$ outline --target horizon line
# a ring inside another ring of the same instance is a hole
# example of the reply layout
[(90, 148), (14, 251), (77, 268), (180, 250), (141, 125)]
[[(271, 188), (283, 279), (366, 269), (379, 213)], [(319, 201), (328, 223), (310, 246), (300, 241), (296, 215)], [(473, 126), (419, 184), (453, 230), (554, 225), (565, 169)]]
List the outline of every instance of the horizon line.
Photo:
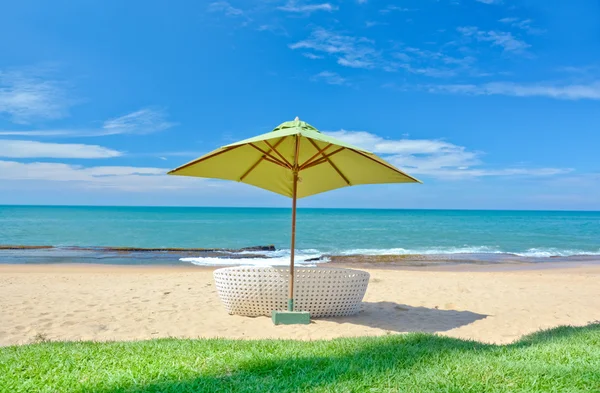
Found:
[[(191, 209), (196, 208), (246, 209), (291, 209), (291, 207), (269, 206), (223, 206), (211, 205), (197, 206), (183, 205), (179, 206), (175, 205), (122, 205), (114, 204), (99, 205), (77, 204), (0, 204), (0, 207), (87, 207), (142, 208), (187, 208)], [(562, 209), (505, 209), (483, 208), (479, 209), (457, 208), (390, 208), (368, 207), (298, 207), (298, 210), (316, 209), (329, 210), (389, 210), (422, 211), (492, 211), (515, 212), (582, 212), (599, 213), (600, 210), (584, 210)]]

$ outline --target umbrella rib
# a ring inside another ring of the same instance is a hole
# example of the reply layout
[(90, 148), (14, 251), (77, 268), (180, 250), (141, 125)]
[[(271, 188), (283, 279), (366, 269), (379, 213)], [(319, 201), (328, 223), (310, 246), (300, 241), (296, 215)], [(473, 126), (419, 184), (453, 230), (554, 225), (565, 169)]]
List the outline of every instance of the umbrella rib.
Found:
[(353, 149), (349, 149), (352, 151), (362, 156), (375, 162), (396, 172), (397, 173), (401, 174), (413, 180), (418, 183), (422, 183), (421, 181), (394, 167), (393, 166), (386, 163), (383, 163), (364, 153), (360, 151)]
[(273, 160), (264, 156), (260, 158), (262, 159), (260, 160), (264, 160), (273, 163), (282, 167), (286, 169), (290, 169), (288, 167), (280, 162)]
[(279, 163), (287, 168), (292, 169), (287, 163), (283, 162), (276, 157), (270, 154), (271, 153), (264, 150), (252, 143), (250, 143), (249, 146), (250, 146), (261, 152), (264, 156), (268, 157), (273, 160)]
[[(332, 161), (328, 156), (322, 153), (321, 154), (325, 159), (333, 168), (338, 174), (347, 184), (347, 185), (351, 185), (350, 181), (346, 178), (346, 177)], [(316, 144), (312, 139), (308, 138), (307, 138), (312, 145), (318, 150), (319, 150), (318, 146)]]
[[(243, 181), (245, 177), (247, 177), (259, 164), (259, 163), (267, 156), (263, 155), (240, 177), (240, 181)], [(276, 147), (287, 137), (282, 137), (274, 146)]]
[[(305, 166), (310, 164), (313, 159), (314, 159), (322, 153), (324, 153), (328, 148), (332, 146), (332, 144), (330, 143), (323, 148), (317, 151), (313, 156), (308, 159), (302, 164), (299, 166), (300, 170), (302, 170)], [(317, 161), (319, 160), (314, 160)]]
[(336, 150), (330, 153), (325, 155), (325, 157), (322, 157), (307, 164), (303, 167), (300, 168), (300, 170), (304, 170), (324, 163), (327, 162), (327, 158), (332, 156), (336, 154), (345, 149), (344, 147), (341, 147)]
[(263, 142), (268, 145), (271, 150), (275, 152), (288, 167), (291, 168), (292, 166), (287, 160), (276, 148), (276, 146), (272, 146), (267, 140), (264, 140)]

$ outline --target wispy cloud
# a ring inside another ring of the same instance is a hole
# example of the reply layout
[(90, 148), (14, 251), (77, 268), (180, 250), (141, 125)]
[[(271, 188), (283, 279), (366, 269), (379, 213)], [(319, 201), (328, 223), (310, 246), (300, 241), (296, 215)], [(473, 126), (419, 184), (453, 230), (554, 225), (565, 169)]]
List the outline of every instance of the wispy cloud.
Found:
[(327, 71), (323, 71), (316, 75), (311, 78), (316, 81), (321, 80), (325, 81), (327, 84), (336, 85), (344, 85), (348, 84), (348, 83), (347, 79), (334, 72)]
[(393, 12), (408, 12), (413, 10), (411, 9), (394, 5), (388, 5), (388, 6), (384, 8), (379, 11), (382, 14), (387, 14)]
[(378, 21), (368, 20), (365, 23), (365, 27), (370, 28), (375, 26), (386, 25), (387, 25), (387, 23)]
[(444, 93), (474, 95), (500, 95), (522, 97), (542, 97), (567, 100), (579, 100), (583, 99), (596, 100), (600, 100), (600, 81), (596, 81), (588, 84), (573, 84), (552, 82), (529, 84), (524, 84), (509, 82), (498, 82), (482, 84), (458, 84), (436, 85), (424, 85), (418, 87), (421, 89), (433, 93)]
[(121, 134), (147, 134), (165, 130), (177, 124), (166, 120), (166, 113), (162, 110), (158, 110), (146, 108), (116, 118), (105, 121), (103, 127), (104, 135)]
[(28, 124), (37, 120), (46, 120), (59, 119), (68, 116), (68, 109), (74, 103), (68, 97), (64, 83), (48, 78), (48, 73), (41, 69), (30, 68), (22, 70), (0, 71), (0, 114), (7, 114), (13, 123)]
[(311, 58), (322, 58), (321, 54), (330, 56), (336, 59), (338, 64), (346, 67), (368, 69), (378, 69), (390, 72), (404, 71), (411, 74), (437, 78), (455, 76), (461, 74), (466, 74), (470, 76), (481, 76), (482, 73), (477, 70), (475, 66), (476, 59), (471, 56), (454, 57), (439, 51), (433, 51), (405, 46), (401, 44), (393, 43), (385, 47), (377, 47), (376, 42), (367, 38), (339, 33), (321, 28), (315, 28), (308, 39), (290, 45), (290, 49), (309, 49), (320, 55), (302, 53), (305, 56)]
[(457, 70), (439, 68), (431, 67), (416, 67), (410, 64), (406, 63), (404, 64), (399, 64), (398, 67), (412, 74), (428, 76), (428, 77), (441, 78), (453, 77), (453, 76), (457, 75)]
[(62, 129), (53, 129), (51, 130), (0, 130), (0, 136), (30, 136), (55, 137), (80, 136), (86, 132), (82, 130)]
[(312, 54), (314, 53), (302, 53), (303, 56), (307, 58), (315, 60), (316, 59), (322, 59), (323, 57), (323, 56)]
[(545, 32), (544, 30), (532, 27), (533, 20), (529, 19), (522, 19), (514, 17), (506, 17), (508, 18), (503, 18), (497, 21), (509, 25), (512, 27), (520, 29), (530, 34), (541, 34)]
[(294, 13), (298, 13), (309, 14), (313, 12), (319, 11), (323, 11), (330, 12), (335, 11), (339, 8), (329, 3), (309, 4), (300, 3), (294, 0), (290, 0), (286, 5), (278, 7), (276, 8), (282, 11)]
[(103, 166), (87, 167), (62, 163), (52, 163), (42, 162), (24, 163), (12, 161), (0, 161), (0, 178), (2, 185), (11, 184), (11, 187), (17, 186), (19, 181), (34, 181), (38, 183), (59, 182), (69, 185), (74, 188), (111, 189), (133, 192), (145, 192), (151, 190), (168, 190), (200, 188), (218, 186), (220, 184), (202, 179), (171, 176), (166, 175), (167, 168), (144, 167), (112, 166)]
[(483, 152), (470, 151), (465, 147), (456, 145), (442, 140), (386, 139), (368, 132), (343, 130), (335, 132), (328, 132), (328, 134), (345, 141), (382, 155), (392, 163), (412, 174), (451, 179), (470, 177), (497, 176), (550, 176), (570, 172), (572, 169), (554, 168), (528, 168), (520, 167), (498, 168), (489, 168), (485, 166), (481, 159)]
[(567, 73), (572, 77), (576, 77), (578, 79), (582, 78), (587, 81), (600, 77), (600, 65), (594, 65), (576, 66), (571, 66), (561, 67), (557, 70), (562, 72)]
[(453, 57), (438, 51), (432, 51), (411, 47), (404, 47), (391, 54), (397, 61), (389, 63), (387, 67), (389, 71), (401, 69), (413, 74), (429, 76), (430, 77), (450, 77), (455, 76), (461, 73), (476, 74), (477, 72), (474, 68), (475, 58), (470, 56), (460, 57)]
[(504, 2), (501, 0), (475, 0), (478, 2), (486, 4), (501, 4)]
[(290, 45), (290, 49), (310, 49), (317, 52), (321, 52), (336, 57), (339, 65), (355, 68), (374, 68), (379, 61), (380, 54), (373, 48), (374, 42), (366, 38), (340, 34), (321, 28), (315, 28), (308, 39)]
[(490, 42), (492, 46), (497, 46), (502, 48), (504, 52), (511, 53), (525, 53), (527, 49), (531, 47), (528, 43), (515, 37), (512, 33), (508, 32), (489, 30), (491, 31), (483, 31), (474, 26), (468, 26), (464, 27), (458, 27), (457, 31), (463, 35), (467, 40), (475, 40), (479, 42)]
[(44, 143), (46, 142), (19, 140), (0, 140), (0, 157), (17, 158), (75, 158), (86, 159), (109, 158), (121, 156), (122, 152), (96, 145), (78, 144)]
[(102, 127), (95, 129), (91, 128), (87, 129), (69, 129), (29, 130), (0, 130), (0, 136), (24, 136), (67, 137), (89, 137), (122, 134), (147, 134), (166, 130), (178, 124), (168, 121), (166, 112), (161, 109), (144, 108), (134, 112), (115, 118), (105, 121)]
[(257, 30), (262, 32), (267, 31), (277, 35), (289, 36), (288, 32), (284, 26), (278, 23), (273, 23), (271, 24), (264, 24), (257, 27)]
[(240, 16), (244, 15), (244, 11), (241, 9), (233, 7), (229, 2), (225, 1), (216, 1), (218, 2), (213, 2), (208, 5), (208, 12), (221, 12), (228, 16)]

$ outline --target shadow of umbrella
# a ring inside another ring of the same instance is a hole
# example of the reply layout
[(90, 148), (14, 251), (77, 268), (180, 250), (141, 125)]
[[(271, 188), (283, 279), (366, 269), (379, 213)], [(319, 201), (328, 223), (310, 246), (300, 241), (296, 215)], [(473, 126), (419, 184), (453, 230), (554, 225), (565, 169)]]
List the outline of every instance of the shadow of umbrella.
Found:
[[(209, 341), (209, 354), (218, 347), (222, 359), (231, 359), (231, 354), (246, 351), (249, 356), (234, 361), (224, 360), (228, 366), (208, 371), (196, 371), (198, 360), (220, 361), (206, 356), (206, 341), (174, 340), (149, 341), (144, 343), (138, 359), (153, 359), (163, 365), (160, 373), (149, 376), (139, 362), (121, 360), (123, 356), (121, 343), (115, 343), (118, 352), (109, 354), (113, 362), (121, 363), (120, 370), (128, 370), (117, 378), (104, 380), (96, 386), (89, 384), (81, 391), (92, 391), (97, 393), (188, 392), (321, 392), (418, 391), (471, 392), (496, 391), (500, 392), (531, 391), (531, 387), (545, 381), (546, 385), (534, 391), (567, 391), (573, 381), (580, 381), (577, 391), (596, 391), (598, 379), (594, 365), (598, 358), (589, 351), (584, 355), (586, 360), (576, 366), (568, 355), (560, 355), (562, 343), (572, 350), (580, 347), (568, 347), (569, 339), (578, 338), (595, 344), (600, 329), (600, 325), (593, 324), (585, 327), (561, 327), (533, 334), (513, 344), (505, 345), (487, 344), (432, 335), (395, 335), (348, 340), (342, 339), (304, 343), (302, 350), (281, 351), (282, 347), (288, 345), (287, 341), (253, 341), (217, 340)], [(458, 363), (467, 371), (463, 373), (447, 367)], [(106, 356), (89, 358), (105, 361)], [(559, 358), (548, 358), (549, 352)]]
[(470, 311), (446, 310), (435, 309), (423, 307), (415, 307), (403, 304), (399, 304), (394, 302), (383, 301), (381, 302), (363, 302), (363, 309), (358, 315), (346, 317), (324, 318), (319, 319), (344, 324), (348, 324), (361, 325), (400, 333), (407, 332), (424, 332), (431, 333), (448, 331), (469, 324), (487, 317), (487, 315), (475, 313)]

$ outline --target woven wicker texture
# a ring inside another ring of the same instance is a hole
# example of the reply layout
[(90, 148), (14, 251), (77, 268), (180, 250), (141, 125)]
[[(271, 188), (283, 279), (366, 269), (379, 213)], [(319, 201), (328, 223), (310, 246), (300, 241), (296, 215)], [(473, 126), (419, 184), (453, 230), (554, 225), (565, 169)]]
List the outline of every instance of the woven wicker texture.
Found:
[[(217, 290), (220, 298), (229, 314), (249, 316), (271, 316), (272, 310), (286, 310), (288, 297), (289, 268), (261, 267), (233, 267), (214, 270), (214, 276)], [(358, 313), (370, 276), (367, 272), (349, 269), (320, 267), (316, 268), (305, 268), (295, 267), (295, 311), (307, 311), (314, 317), (346, 316)]]

